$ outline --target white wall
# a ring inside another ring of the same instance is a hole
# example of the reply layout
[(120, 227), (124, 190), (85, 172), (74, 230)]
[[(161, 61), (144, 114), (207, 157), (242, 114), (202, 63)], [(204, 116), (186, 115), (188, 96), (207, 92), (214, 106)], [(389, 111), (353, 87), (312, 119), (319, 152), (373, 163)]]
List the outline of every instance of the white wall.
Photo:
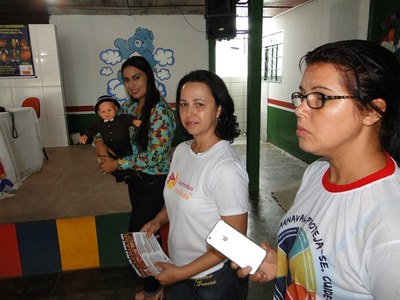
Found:
[(298, 63), (300, 58), (309, 51), (325, 43), (348, 39), (367, 39), (370, 0), (315, 0), (300, 7), (294, 9), (263, 24), (263, 36), (273, 33), (280, 30), (284, 30), (283, 67), (283, 78), (282, 83), (269, 83), (267, 88), (263, 88), (264, 93), (262, 95), (263, 101), (269, 98), (290, 102), (290, 96), (292, 92), (297, 91), (301, 78), (301, 74), (298, 67)]
[[(260, 137), (262, 141), (267, 141), (267, 104), (268, 98), (283, 101), (290, 102), (290, 96), (293, 91), (297, 91), (301, 79), (301, 75), (298, 65), (299, 59), (308, 51), (324, 43), (347, 39), (366, 39), (367, 35), (369, 15), (369, 6), (370, 0), (315, 0), (283, 14), (275, 18), (263, 20), (263, 37), (270, 35), (283, 30), (284, 40), (283, 79), (281, 83), (270, 83), (262, 80), (261, 103)], [(232, 46), (238, 47), (238, 41), (230, 40), (221, 45), (217, 44), (222, 50), (217, 52), (217, 73), (222, 75), (235, 101), (236, 113), (241, 130), (246, 132), (247, 126), (246, 76), (240, 81), (238, 77), (228, 78), (228, 74), (247, 66), (247, 62), (237, 58), (231, 59), (231, 55), (238, 55), (228, 48)], [(261, 69), (264, 70), (264, 53), (265, 39), (263, 39)], [(230, 61), (227, 67), (221, 65), (221, 61)]]
[(247, 52), (247, 36), (239, 35), (234, 39), (218, 41), (216, 43), (216, 72), (224, 81), (234, 101), (235, 113), (242, 135), (247, 132)]
[(93, 105), (96, 99), (101, 95), (107, 93), (107, 84), (112, 78), (116, 78), (116, 73), (120, 68), (123, 61), (113, 66), (109, 65), (113, 70), (113, 74), (106, 76), (101, 76), (99, 72), (106, 65), (99, 59), (99, 53), (107, 49), (118, 49), (114, 46), (114, 42), (117, 38), (130, 39), (138, 27), (146, 28), (154, 33), (154, 49), (161, 47), (170, 49), (174, 52), (175, 64), (165, 67), (169, 70), (171, 77), (161, 82), (167, 87), (167, 102), (175, 102), (176, 87), (181, 77), (190, 71), (196, 69), (208, 69), (208, 43), (205, 32), (205, 20), (203, 16), (197, 16), (189, 15), (184, 17), (180, 15), (163, 16), (157, 15), (135, 16), (92, 16), (66, 15), (64, 16), (51, 16), (50, 22), (56, 25), (58, 34), (64, 80), (65, 100), (67, 106)]
[(1, 104), (6, 107), (20, 107), (24, 99), (31, 97), (37, 97), (40, 99), (41, 113), (39, 120), (39, 126), (42, 142), (45, 147), (68, 146), (67, 129), (65, 115), (63, 94), (57, 45), (55, 25), (45, 25), (29, 25), (31, 44), (35, 73), (35, 77), (20, 78), (4, 77), (0, 79), (0, 86)]
[(237, 118), (237, 120), (241, 134), (247, 133), (247, 77), (223, 77), (219, 74), (217, 75), (221, 76), (225, 83), (229, 92), (233, 99), (234, 103), (235, 111), (234, 113)]

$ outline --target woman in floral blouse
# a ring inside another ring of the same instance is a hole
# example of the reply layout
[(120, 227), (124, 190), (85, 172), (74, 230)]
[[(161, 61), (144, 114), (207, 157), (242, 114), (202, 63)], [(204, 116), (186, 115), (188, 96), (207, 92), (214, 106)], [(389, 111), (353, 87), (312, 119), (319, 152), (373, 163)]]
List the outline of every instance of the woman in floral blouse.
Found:
[[(119, 113), (130, 114), (141, 120), (141, 125), (137, 128), (132, 127), (131, 137), (133, 154), (124, 158), (115, 160), (105, 157), (101, 158), (100, 167), (102, 172), (110, 173), (116, 170), (132, 170), (132, 176), (124, 179), (128, 186), (129, 196), (132, 206), (129, 231), (139, 231), (143, 225), (155, 217), (164, 205), (163, 189), (169, 167), (169, 153), (172, 143), (174, 131), (176, 126), (173, 112), (168, 103), (161, 96), (159, 91), (156, 87), (154, 75), (151, 67), (145, 58), (135, 55), (124, 62), (121, 69), (125, 87), (131, 99), (122, 104)], [(143, 279), (144, 291), (136, 295), (135, 299), (162, 299), (162, 288), (159, 282), (153, 277)], [(99, 147), (103, 142), (96, 141), (96, 153), (104, 153), (105, 148)]]

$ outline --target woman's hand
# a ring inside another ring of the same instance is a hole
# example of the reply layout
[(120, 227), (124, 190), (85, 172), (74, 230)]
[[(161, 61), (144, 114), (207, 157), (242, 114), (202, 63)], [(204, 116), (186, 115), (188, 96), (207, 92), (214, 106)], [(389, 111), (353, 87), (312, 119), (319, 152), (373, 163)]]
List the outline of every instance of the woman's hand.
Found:
[(160, 229), (161, 225), (161, 224), (156, 218), (143, 225), (143, 226), (140, 230), (140, 232), (145, 232), (147, 233), (146, 236), (148, 238), (155, 232), (156, 232)]
[[(250, 280), (257, 282), (267, 282), (272, 280), (276, 277), (277, 261), (277, 254), (276, 250), (272, 248), (266, 243), (261, 243), (261, 247), (267, 251), (267, 254), (263, 261), (256, 272), (256, 273), (249, 276)], [(251, 270), (251, 267), (239, 268), (235, 263), (231, 263), (231, 267), (238, 270), (237, 275), (242, 278), (248, 276)]]
[(116, 156), (114, 152), (101, 140), (96, 140), (94, 141), (96, 148), (95, 146), (96, 152), (97, 157), (108, 157), (111, 155)]
[(171, 285), (184, 279), (186, 278), (179, 276), (182, 273), (179, 267), (170, 263), (158, 262), (155, 263), (155, 264), (157, 268), (161, 270), (161, 273), (154, 277), (163, 285)]
[(98, 157), (101, 173), (111, 173), (117, 170), (118, 165), (118, 161), (109, 157), (107, 157), (101, 156), (103, 157)]

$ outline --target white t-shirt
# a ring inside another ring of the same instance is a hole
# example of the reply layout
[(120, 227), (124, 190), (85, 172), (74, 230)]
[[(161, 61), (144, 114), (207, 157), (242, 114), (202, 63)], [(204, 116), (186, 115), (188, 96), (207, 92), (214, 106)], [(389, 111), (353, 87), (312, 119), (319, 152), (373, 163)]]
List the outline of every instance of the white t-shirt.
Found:
[(311, 299), (400, 299), (400, 170), (388, 155), (388, 162), (386, 168), (349, 185), (334, 185), (328, 182), (329, 168), (328, 162), (321, 160), (310, 165), (304, 175), (302, 184), (296, 196), (296, 201), (280, 222), (278, 233), (278, 266), (275, 290), (275, 299), (285, 299), (285, 293), (293, 295), (291, 299), (306, 299), (305, 294)]
[[(172, 161), (164, 190), (165, 202), (170, 224), (168, 242), (169, 254), (172, 261), (178, 266), (186, 265), (202, 255), (207, 251), (206, 237), (220, 217), (242, 214), (248, 212), (249, 203), (248, 184), (248, 174), (228, 141), (222, 140), (205, 152), (196, 154), (190, 148), (190, 142), (184, 142), (177, 146), (174, 152)], [(196, 275), (192, 278), (200, 278), (221, 268), (224, 262)]]

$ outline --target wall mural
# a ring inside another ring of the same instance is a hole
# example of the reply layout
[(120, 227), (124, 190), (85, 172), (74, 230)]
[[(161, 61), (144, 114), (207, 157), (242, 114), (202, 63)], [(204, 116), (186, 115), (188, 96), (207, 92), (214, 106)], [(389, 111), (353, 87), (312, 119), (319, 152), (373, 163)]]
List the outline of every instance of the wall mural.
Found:
[(163, 97), (166, 98), (167, 92), (164, 82), (170, 79), (172, 75), (169, 69), (175, 62), (174, 53), (172, 49), (170, 49), (159, 47), (155, 50), (154, 41), (154, 35), (152, 31), (146, 28), (138, 27), (130, 38), (126, 39), (120, 38), (115, 39), (114, 46), (118, 49), (113, 49), (111, 48), (101, 51), (99, 55), (100, 60), (107, 65), (100, 69), (100, 76), (117, 76), (107, 81), (107, 93), (115, 98), (119, 101), (125, 101), (127, 98), (120, 69), (121, 66), (124, 61), (131, 56), (137, 55), (145, 57), (154, 70), (156, 80), (156, 84)]

